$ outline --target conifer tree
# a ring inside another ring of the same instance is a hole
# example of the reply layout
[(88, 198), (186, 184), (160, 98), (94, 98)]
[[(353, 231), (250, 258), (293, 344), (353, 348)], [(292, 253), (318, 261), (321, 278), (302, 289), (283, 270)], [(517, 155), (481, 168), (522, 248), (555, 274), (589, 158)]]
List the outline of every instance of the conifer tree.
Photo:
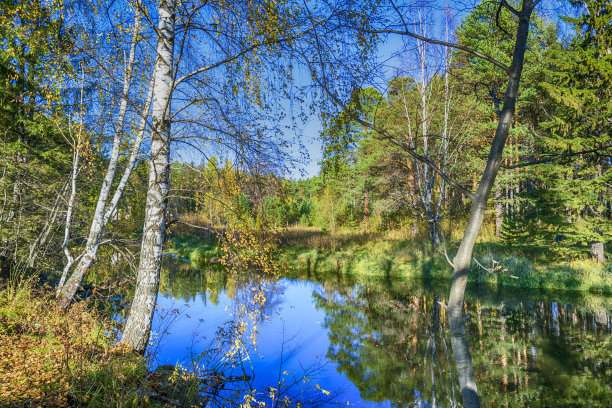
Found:
[(541, 162), (548, 164), (543, 167), (543, 186), (535, 196), (535, 205), (540, 208), (551, 208), (555, 213), (555, 220), (562, 221), (560, 226), (548, 225), (561, 231), (568, 245), (588, 245), (594, 259), (599, 262), (605, 262), (604, 243), (612, 238), (610, 197), (612, 193), (610, 182), (612, 178), (611, 160), (612, 144), (612, 90), (609, 85), (612, 81), (612, 3), (600, 0), (592, 0), (585, 2), (571, 2), (581, 8), (579, 17), (565, 18), (577, 31), (568, 47), (563, 50), (551, 52), (551, 64), (541, 85), (543, 93), (555, 103), (555, 109), (551, 110), (548, 120), (540, 125), (547, 133), (542, 145), (549, 146), (549, 151), (541, 155)]

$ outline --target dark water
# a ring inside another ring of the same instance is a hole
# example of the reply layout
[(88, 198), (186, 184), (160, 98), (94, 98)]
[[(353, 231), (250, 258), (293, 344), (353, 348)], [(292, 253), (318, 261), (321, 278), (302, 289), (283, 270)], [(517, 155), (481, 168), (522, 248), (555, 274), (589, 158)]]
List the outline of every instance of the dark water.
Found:
[[(344, 406), (368, 407), (461, 406), (461, 395), (453, 362), (444, 305), (449, 285), (386, 279), (369, 279), (331, 274), (282, 278), (274, 282), (228, 275), (221, 271), (195, 269), (185, 262), (169, 260), (163, 273), (154, 327), (158, 345), (154, 350), (156, 364), (178, 364), (218, 369), (228, 377), (250, 376), (247, 383), (237, 381), (225, 386), (243, 393), (251, 389), (257, 400), (272, 406), (270, 395), (277, 397), (280, 392), (309, 406), (329, 406), (335, 403)], [(479, 392), (485, 407), (612, 407), (612, 300), (603, 297), (575, 296), (564, 293), (537, 293), (468, 287), (466, 306), (466, 331)], [(232, 355), (226, 354), (236, 342), (233, 336), (239, 320), (247, 322), (249, 327), (257, 326), (256, 348), (246, 334)], [(251, 303), (253, 294), (263, 294), (265, 302)]]

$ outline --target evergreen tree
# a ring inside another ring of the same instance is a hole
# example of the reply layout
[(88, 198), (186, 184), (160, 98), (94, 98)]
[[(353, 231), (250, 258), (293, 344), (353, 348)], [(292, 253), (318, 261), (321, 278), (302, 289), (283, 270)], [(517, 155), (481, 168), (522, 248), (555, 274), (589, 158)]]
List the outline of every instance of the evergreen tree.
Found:
[(612, 81), (612, 6), (608, 1), (592, 0), (585, 2), (572, 2), (580, 8), (578, 17), (564, 19), (575, 27), (576, 33), (569, 45), (561, 51), (550, 50), (550, 66), (540, 86), (544, 94), (556, 104), (541, 127), (546, 131), (543, 143), (549, 148), (539, 158), (548, 165), (543, 166), (542, 187), (536, 197), (535, 206), (552, 208), (557, 220), (562, 219), (561, 230), (567, 238), (566, 245), (589, 245), (593, 258), (599, 262), (605, 262), (604, 243), (612, 238), (611, 208), (612, 182), (611, 156), (612, 144), (612, 90), (609, 85)]

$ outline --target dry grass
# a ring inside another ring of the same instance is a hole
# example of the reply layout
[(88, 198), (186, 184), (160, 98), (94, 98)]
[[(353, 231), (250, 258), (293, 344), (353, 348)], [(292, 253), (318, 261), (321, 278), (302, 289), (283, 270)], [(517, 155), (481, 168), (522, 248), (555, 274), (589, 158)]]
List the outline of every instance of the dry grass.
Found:
[(381, 238), (383, 234), (366, 232), (346, 230), (332, 233), (323, 232), (319, 229), (314, 227), (293, 227), (283, 231), (280, 235), (281, 242), (285, 245), (301, 247), (316, 250), (328, 251), (329, 250), (336, 250), (350, 246), (363, 245)]
[(130, 406), (139, 404), (138, 388), (147, 372), (145, 360), (122, 347), (116, 347), (111, 323), (88, 309), (83, 301), (64, 311), (58, 307), (49, 288), (36, 288), (30, 280), (6, 285), (0, 289), (0, 400), (6, 406), (22, 407), (36, 406), (53, 407), (76, 406)]

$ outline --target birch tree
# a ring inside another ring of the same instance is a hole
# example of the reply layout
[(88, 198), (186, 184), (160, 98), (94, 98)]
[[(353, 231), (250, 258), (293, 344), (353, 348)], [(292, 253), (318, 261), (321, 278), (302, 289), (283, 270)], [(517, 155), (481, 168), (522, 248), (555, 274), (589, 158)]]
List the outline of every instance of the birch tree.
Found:
[[(127, 162), (123, 170), (119, 181), (111, 198), (112, 187), (118, 168), (122, 142), (126, 139), (124, 134), (128, 113), (128, 108), (135, 104), (129, 91), (134, 86), (135, 79), (136, 49), (142, 35), (141, 30), (142, 16), (141, 11), (137, 6), (134, 10), (134, 23), (131, 29), (132, 33), (132, 38), (124, 73), (115, 130), (112, 141), (112, 147), (107, 168), (97, 200), (85, 246), (79, 256), (67, 265), (62, 274), (57, 290), (58, 300), (64, 308), (70, 304), (95, 258), (100, 247), (105, 229), (117, 207), (137, 160), (141, 145), (147, 130), (147, 118), (151, 102), (152, 83), (149, 84), (149, 94), (142, 108), (142, 114), (136, 137), (132, 144)], [(72, 265), (78, 261), (73, 270)]]
[[(473, 101), (468, 97), (464, 97), (460, 102), (455, 94), (457, 87), (450, 79), (451, 72), (452, 54), (448, 48), (445, 49), (441, 60), (432, 50), (432, 45), (417, 39), (414, 51), (408, 58), (415, 62), (403, 68), (406, 74), (414, 77), (392, 79), (388, 100), (389, 107), (381, 110), (379, 122), (396, 141), (400, 142), (402, 150), (408, 149), (428, 158), (427, 162), (406, 154), (408, 163), (406, 166), (414, 186), (415, 205), (421, 208), (426, 221), (432, 246), (436, 249), (440, 246), (441, 222), (445, 205), (447, 182), (434, 170), (435, 166), (448, 176), (454, 176), (460, 149), (465, 148), (466, 131), (473, 111)], [(420, 29), (420, 35), (427, 36), (427, 28), (431, 23), (426, 21), (422, 15), (423, 11), (419, 11), (417, 25)], [(445, 39), (450, 40), (448, 20), (445, 25)]]
[(153, 90), (152, 124), (153, 128), (151, 146), (145, 218), (135, 293), (130, 312), (121, 341), (143, 354), (147, 347), (158, 290), (162, 251), (165, 229), (165, 221), (166, 199), (169, 187), (170, 141), (170, 132), (171, 128), (170, 115), (172, 92), (174, 84), (174, 49), (176, 14), (176, 0), (161, 0), (159, 7), (157, 58), (154, 72), (155, 84)]
[(306, 6), (285, 2), (265, 2), (176, 3), (170, 0), (159, 3), (158, 37), (153, 109), (153, 131), (150, 160), (149, 189), (135, 296), (122, 340), (137, 352), (144, 353), (148, 342), (157, 293), (165, 228), (165, 210), (169, 184), (167, 171), (171, 157), (171, 141), (177, 146), (184, 145), (207, 157), (208, 152), (229, 151), (240, 165), (260, 169), (262, 163), (269, 165), (287, 158), (286, 150), (292, 146), (278, 123), (286, 119), (287, 111), (281, 104), (282, 99), (303, 102), (306, 97), (293, 84), (294, 66), (301, 56), (295, 49), (308, 46), (319, 34), (314, 31), (334, 17), (348, 13), (347, 8), (336, 5), (322, 5), (316, 11), (317, 18), (305, 18)]

